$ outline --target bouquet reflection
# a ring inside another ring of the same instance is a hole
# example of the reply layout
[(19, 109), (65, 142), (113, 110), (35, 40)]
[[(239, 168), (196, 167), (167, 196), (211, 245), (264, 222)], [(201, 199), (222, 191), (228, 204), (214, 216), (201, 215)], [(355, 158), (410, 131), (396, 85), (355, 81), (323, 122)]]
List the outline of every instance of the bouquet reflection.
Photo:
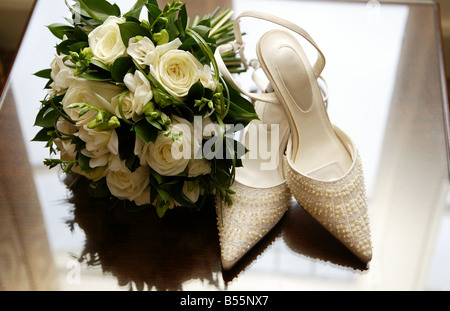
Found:
[(123, 201), (114, 202), (103, 199), (96, 200), (89, 197), (86, 185), (90, 182), (85, 178), (69, 174), (65, 181), (72, 191), (71, 203), (74, 204), (73, 217), (68, 223), (73, 229), (76, 223), (84, 232), (86, 237), (84, 250), (79, 258), (80, 262), (85, 263), (89, 266), (101, 266), (103, 273), (112, 275), (117, 278), (119, 286), (127, 286), (131, 289), (135, 288), (139, 290), (182, 290), (184, 282), (191, 280), (200, 280), (218, 288), (220, 284), (220, 254), (215, 214), (214, 209), (206, 206), (200, 211), (194, 213), (185, 208), (177, 208), (163, 218), (159, 217), (154, 211), (148, 208), (139, 208)]

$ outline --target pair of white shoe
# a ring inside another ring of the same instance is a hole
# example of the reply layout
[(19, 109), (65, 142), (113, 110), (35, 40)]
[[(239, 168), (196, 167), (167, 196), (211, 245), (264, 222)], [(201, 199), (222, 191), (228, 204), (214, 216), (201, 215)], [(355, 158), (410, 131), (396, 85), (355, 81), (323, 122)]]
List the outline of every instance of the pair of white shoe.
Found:
[[(262, 159), (243, 159), (243, 167), (237, 168), (235, 182), (231, 189), (235, 191), (233, 198), (233, 205), (229, 206), (217, 197), (216, 204), (222, 264), (223, 270), (229, 270), (279, 222), (291, 204), (292, 195), (298, 203), (363, 262), (368, 263), (372, 257), (372, 250), (364, 179), (361, 160), (358, 151), (349, 137), (342, 131), (330, 122), (322, 92), (318, 82), (325, 64), (324, 56), (314, 41), (305, 30), (291, 22), (269, 14), (253, 11), (247, 11), (238, 16), (234, 26), (236, 41), (221, 47), (216, 50), (216, 58), (223, 76), (228, 82), (255, 101), (255, 107), (260, 120), (252, 122), (249, 128), (258, 129), (258, 134), (267, 137), (267, 145), (271, 146), (271, 130), (278, 129), (278, 166), (269, 170), (261, 168), (266, 164)], [(247, 66), (243, 51), (243, 43), (238, 20), (244, 17), (251, 17), (269, 21), (285, 27), (289, 30), (300, 35), (316, 48), (318, 55), (317, 60), (311, 65), (299, 42), (288, 30), (271, 30), (260, 38), (257, 47), (258, 62), (261, 66), (270, 83), (268, 91), (261, 93), (248, 93), (237, 85), (221, 59), (220, 54), (227, 50), (239, 52), (244, 63)], [(250, 129), (245, 136), (244, 143), (248, 148), (252, 134)]]

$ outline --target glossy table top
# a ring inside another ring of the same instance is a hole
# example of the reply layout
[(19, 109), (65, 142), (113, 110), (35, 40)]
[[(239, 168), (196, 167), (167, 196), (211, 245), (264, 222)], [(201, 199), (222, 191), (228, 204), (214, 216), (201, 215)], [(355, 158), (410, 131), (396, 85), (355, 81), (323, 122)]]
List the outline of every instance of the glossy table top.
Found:
[[(215, 214), (213, 203), (197, 215), (180, 208), (159, 219), (153, 209), (132, 213), (119, 208), (111, 210), (105, 202), (89, 201), (81, 183), (75, 183), (56, 169), (49, 170), (41, 163), (48, 153), (43, 144), (30, 141), (38, 130), (33, 125), (39, 102), (46, 95), (41, 80), (31, 74), (48, 67), (54, 55), (55, 40), (45, 25), (64, 21), (67, 11), (63, 2), (39, 0), (36, 5), (2, 96), (0, 118), (0, 290), (43, 290), (126, 290), (130, 289), (186, 290), (450, 290), (450, 224), (448, 150), (448, 105), (437, 7), (430, 1), (408, 1), (400, 3), (377, 1), (292, 1), (236, 0), (231, 4), (236, 14), (254, 8), (292, 20), (307, 30), (325, 54), (327, 64), (323, 74), (329, 86), (329, 118), (352, 137), (360, 151), (366, 176), (374, 256), (368, 268), (363, 265), (295, 202), (274, 230), (231, 271), (222, 271)], [(248, 58), (256, 57), (253, 48), (259, 36), (274, 25), (246, 19), (242, 21)], [(193, 0), (188, 2), (196, 12), (206, 12), (227, 1), (208, 1), (208, 8)], [(245, 88), (252, 89), (248, 73), (235, 77)], [(119, 6), (129, 7), (134, 1), (117, 0)]]

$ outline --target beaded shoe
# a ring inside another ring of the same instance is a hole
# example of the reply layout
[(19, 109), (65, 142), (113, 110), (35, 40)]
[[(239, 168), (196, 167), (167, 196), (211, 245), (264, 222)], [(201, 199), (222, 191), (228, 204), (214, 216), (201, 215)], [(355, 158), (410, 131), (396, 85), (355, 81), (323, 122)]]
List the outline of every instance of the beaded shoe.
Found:
[[(235, 30), (236, 41), (220, 46), (216, 50), (215, 56), (221, 74), (229, 84), (254, 101), (256, 111), (260, 120), (251, 122), (247, 130), (243, 143), (250, 151), (260, 148), (263, 143), (270, 147), (271, 156), (263, 158), (258, 155), (243, 160), (243, 167), (236, 169), (236, 179), (231, 188), (235, 193), (233, 197), (233, 203), (230, 207), (217, 196), (216, 206), (222, 264), (223, 270), (229, 270), (278, 223), (291, 204), (292, 196), (286, 182), (282, 158), (286, 148), (290, 130), (285, 113), (269, 81), (264, 77), (258, 75), (257, 71), (260, 67), (258, 60), (252, 60), (249, 65), (243, 53), (243, 44), (238, 22), (240, 18), (247, 15), (243, 14), (236, 19)], [(228, 70), (221, 57), (222, 53), (231, 51), (239, 53), (246, 69), (250, 66), (255, 69), (252, 76), (253, 80), (262, 92), (256, 93), (248, 92), (240, 87)], [(326, 107), (328, 95), (327, 85), (324, 79), (319, 76), (321, 94)], [(250, 144), (259, 138), (259, 147)]]
[[(263, 102), (256, 102), (255, 109), (261, 121), (251, 121), (245, 135), (244, 145), (249, 149), (251, 144), (256, 140), (267, 139), (268, 146), (276, 147), (269, 152), (274, 154), (264, 161), (259, 155), (253, 156), (249, 152), (242, 160), (243, 166), (236, 169), (236, 177), (231, 189), (235, 192), (232, 196), (234, 202), (230, 206), (217, 197), (216, 204), (217, 220), (221, 252), (222, 266), (224, 270), (229, 270), (278, 223), (287, 210), (291, 203), (292, 196), (287, 186), (283, 171), (282, 156), (285, 150), (289, 133), (289, 128), (286, 121), (283, 122), (284, 112), (280, 105), (271, 104)], [(276, 142), (272, 146), (271, 141)]]
[[(348, 136), (331, 123), (324, 105), (317, 79), (325, 65), (325, 58), (316, 44), (306, 31), (294, 24), (262, 13), (256, 13), (262, 19), (274, 19), (303, 37), (318, 50), (318, 58), (312, 67), (299, 42), (291, 33), (284, 30), (271, 30), (261, 37), (257, 46), (258, 59), (278, 98), (286, 114), (291, 130), (284, 163), (288, 187), (300, 205), (314, 217), (364, 263), (368, 263), (372, 257), (372, 251), (367, 204), (361, 160), (353, 143)], [(248, 14), (255, 16), (254, 12)]]

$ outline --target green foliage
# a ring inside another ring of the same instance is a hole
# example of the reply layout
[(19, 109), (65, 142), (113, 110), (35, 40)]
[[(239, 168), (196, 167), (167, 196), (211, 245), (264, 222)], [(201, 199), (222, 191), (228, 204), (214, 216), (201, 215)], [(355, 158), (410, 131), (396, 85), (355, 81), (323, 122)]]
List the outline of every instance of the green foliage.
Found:
[[(96, 117), (87, 124), (88, 128), (100, 130), (115, 130), (119, 139), (119, 156), (133, 172), (139, 165), (139, 158), (133, 153), (137, 136), (146, 143), (154, 143), (159, 134), (171, 135), (174, 140), (183, 139), (182, 133), (172, 133), (169, 129), (172, 115), (178, 115), (193, 123), (195, 115), (207, 116), (220, 125), (220, 130), (215, 139), (221, 142), (216, 152), (220, 151), (227, 156), (223, 159), (215, 158), (210, 161), (212, 173), (189, 179), (186, 172), (176, 176), (162, 176), (152, 169), (150, 173), (150, 200), (156, 209), (157, 214), (161, 217), (173, 206), (173, 200), (193, 210), (201, 209), (205, 196), (218, 194), (231, 205), (232, 201), (230, 187), (234, 181), (235, 168), (240, 165), (239, 143), (234, 140), (233, 133), (226, 133), (224, 123), (246, 125), (257, 116), (252, 104), (222, 80), (214, 55), (217, 46), (234, 40), (232, 14), (230, 10), (222, 10), (218, 8), (210, 14), (190, 21), (185, 4), (178, 0), (173, 0), (161, 8), (156, 0), (139, 0), (123, 15), (119, 7), (104, 0), (76, 0), (76, 5), (71, 9), (72, 17), (69, 24), (55, 23), (47, 26), (50, 32), (61, 41), (56, 45), (56, 52), (64, 57), (64, 64), (74, 69), (76, 78), (107, 83), (124, 87), (119, 102), (120, 115), (116, 116), (87, 103), (73, 103), (65, 109), (78, 109), (80, 117), (94, 109)], [(88, 38), (90, 32), (101, 25), (110, 16), (125, 17), (126, 21), (119, 25), (122, 42), (127, 48), (131, 38), (147, 37), (157, 46), (179, 38), (182, 43), (180, 49), (192, 53), (201, 63), (212, 67), (217, 86), (216, 90), (205, 88), (200, 81), (192, 85), (186, 98), (182, 100), (171, 95), (152, 74), (148, 67), (143, 68), (128, 56), (120, 57), (111, 64), (105, 64), (96, 59), (90, 50)], [(60, 132), (56, 127), (57, 122), (62, 119), (73, 125), (76, 125), (63, 108), (62, 103), (66, 89), (44, 99), (35, 119), (35, 126), (42, 127), (32, 141), (45, 142), (51, 154), (56, 153), (55, 140), (68, 140), (75, 145), (76, 158), (71, 161), (66, 161), (59, 159), (45, 159), (43, 163), (50, 168), (61, 166), (65, 172), (69, 172), (75, 167), (85, 173), (96, 174), (104, 168), (90, 168), (90, 158), (81, 152), (87, 146), (78, 136)], [(138, 119), (126, 119), (123, 112), (122, 101), (128, 91), (123, 81), (126, 74), (134, 72), (138, 70), (146, 77), (152, 88), (153, 98), (143, 109), (144, 114)], [(100, 198), (111, 196), (104, 177), (92, 182), (90, 189), (91, 197)], [(199, 187), (202, 199), (195, 204), (180, 191), (185, 182)], [(238, 72), (242, 70), (239, 57), (233, 53), (227, 53), (224, 57), (230, 71)], [(35, 73), (35, 76), (48, 80), (44, 88), (50, 88), (52, 84), (52, 69), (44, 69)], [(147, 20), (140, 20), (142, 13), (147, 16)]]

